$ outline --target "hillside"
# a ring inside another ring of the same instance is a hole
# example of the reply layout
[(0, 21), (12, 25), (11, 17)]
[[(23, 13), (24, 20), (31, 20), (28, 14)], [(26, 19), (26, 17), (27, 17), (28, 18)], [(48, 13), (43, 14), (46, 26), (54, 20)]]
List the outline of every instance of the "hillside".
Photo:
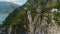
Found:
[(10, 13), (15, 9), (20, 6), (17, 4), (15, 4), (11, 2), (6, 2), (0, 1), (0, 24), (2, 24), (2, 23), (9, 14)]
[[(23, 6), (16, 9), (11, 13), (10, 14), (5, 20), (3, 23), (4, 23), (4, 27), (6, 28), (6, 33), (8, 30), (8, 34), (13, 33), (11, 34), (59, 34), (60, 32), (59, 33), (60, 29), (59, 30), (60, 27), (60, 11), (59, 13), (60, 9), (60, 4), (59, 6), (60, 2), (56, 1), (56, 0), (52, 2), (52, 0), (51, 1), (45, 0), (47, 1), (42, 0), (44, 1), (40, 0), (28, 0), (27, 3), (26, 2)], [(53, 11), (52, 12), (53, 9), (57, 9)], [(52, 4), (51, 5), (51, 3), (52, 3)], [(56, 11), (57, 10), (59, 11)], [(57, 32), (58, 33), (56, 33), (56, 32)]]
[(12, 11), (18, 7), (20, 6), (17, 4), (15, 4), (11, 2), (4, 2), (0, 1), (0, 13), (6, 13), (7, 11), (7, 13)]

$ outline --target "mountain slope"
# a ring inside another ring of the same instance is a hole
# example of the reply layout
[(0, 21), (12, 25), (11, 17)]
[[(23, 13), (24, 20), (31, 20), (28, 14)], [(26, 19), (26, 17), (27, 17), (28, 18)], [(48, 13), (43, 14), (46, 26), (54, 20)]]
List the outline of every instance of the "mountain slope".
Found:
[[(19, 33), (24, 34), (54, 34), (52, 33), (59, 34), (60, 33), (59, 30), (60, 32), (58, 25), (60, 22), (60, 15), (59, 17), (60, 13), (60, 12), (56, 11), (57, 12), (53, 11), (52, 12), (52, 8), (56, 8), (59, 9), (60, 7), (57, 7), (60, 6), (59, 3), (60, 5), (60, 2), (55, 1), (57, 2), (53, 2), (54, 5), (53, 6), (49, 3), (51, 3), (52, 0), (50, 1), (46, 1), (46, 2), (43, 0), (44, 1), (40, 0), (28, 0), (28, 2), (24, 5), (23, 6), (16, 9), (7, 17), (4, 23), (4, 27), (5, 25), (6, 29), (9, 29), (7, 30), (9, 34), (10, 32), (11, 34), (11, 32), (15, 34), (21, 34)], [(47, 5), (49, 5), (50, 4), (50, 6), (47, 7)], [(57, 4), (56, 5), (56, 3), (57, 3)], [(20, 10), (20, 8), (21, 8), (21, 9)], [(17, 13), (17, 11), (18, 11), (18, 12)], [(59, 13), (59, 14), (58, 15), (58, 13)], [(17, 31), (18, 31), (18, 32), (17, 33)], [(57, 32), (59, 33), (56, 33)]]
[(9, 14), (11, 12), (15, 9), (19, 7), (20, 5), (9, 2), (4, 2), (0, 1), (0, 24), (2, 24), (2, 23)]
[(6, 13), (10, 12), (18, 7), (20, 6), (17, 4), (15, 4), (11, 2), (1, 2), (0, 0), (0, 13)]

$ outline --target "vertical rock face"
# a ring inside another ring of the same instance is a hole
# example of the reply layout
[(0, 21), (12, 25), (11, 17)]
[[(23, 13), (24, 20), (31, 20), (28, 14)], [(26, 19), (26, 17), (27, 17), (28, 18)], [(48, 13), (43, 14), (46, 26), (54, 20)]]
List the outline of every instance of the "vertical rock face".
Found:
[[(40, 27), (42, 28), (39, 28), (38, 29), (37, 24), (39, 24), (41, 19), (40, 18), (38, 15), (34, 22), (35, 26), (34, 27), (34, 34), (60, 34), (60, 28), (59, 30), (60, 26), (59, 28), (58, 25), (54, 22), (56, 21), (52, 19), (54, 18), (53, 12), (51, 17), (50, 21), (51, 19), (50, 23), (46, 20), (50, 17), (44, 17), (42, 21)], [(43, 9), (43, 6), (42, 5), (38, 5), (37, 10), (38, 13), (41, 13)], [(29, 0), (29, 4), (34, 5), (35, 1), (36, 0)], [(48, 0), (42, 0), (39, 2), (43, 3), (42, 2), (46, 3)], [(56, 0), (51, 0), (52, 3), (53, 1), (53, 3), (58, 1)], [(49, 2), (48, 5), (49, 7)], [(38, 17), (39, 17), (39, 18), (38, 19)]]
[(60, 32), (60, 30), (58, 26), (54, 23), (51, 25), (50, 23), (48, 30), (48, 34), (60, 34), (59, 30)]
[(51, 23), (47, 26), (49, 26), (48, 29), (48, 34), (60, 34), (60, 30), (54, 19), (54, 14), (50, 14), (52, 15), (51, 18)]
[[(59, 28), (54, 19), (54, 14), (52, 12), (50, 16), (49, 14), (50, 18), (50, 21), (51, 19), (50, 23), (47, 21), (46, 21), (48, 17), (44, 17), (44, 18), (41, 23), (41, 28), (40, 29), (36, 28), (39, 30), (35, 33), (38, 34), (60, 34), (60, 28), (59, 30), (60, 26)], [(48, 25), (48, 23), (49, 23), (49, 24)]]
[(31, 34), (34, 34), (33, 28), (32, 19), (30, 11), (28, 11), (27, 14), (28, 14), (29, 26), (29, 32), (27, 33)]

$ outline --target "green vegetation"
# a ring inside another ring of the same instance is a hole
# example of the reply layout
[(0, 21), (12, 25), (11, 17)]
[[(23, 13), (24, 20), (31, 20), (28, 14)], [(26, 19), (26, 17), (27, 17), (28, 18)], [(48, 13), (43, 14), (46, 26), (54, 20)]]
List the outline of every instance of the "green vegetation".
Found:
[[(3, 22), (5, 27), (10, 27), (11, 24), (12, 26), (12, 30), (13, 28), (12, 32), (15, 28), (16, 29), (17, 26), (20, 30), (20, 31), (25, 32), (27, 32), (29, 27), (29, 23), (30, 24), (28, 19), (28, 15), (27, 12), (30, 11), (31, 12), (32, 22), (33, 23), (35, 23), (34, 20), (37, 16), (39, 16), (41, 20), (42, 21), (36, 25), (38, 26), (36, 27), (41, 28), (41, 23), (43, 21), (44, 17), (45, 17), (49, 18), (47, 20), (49, 24), (51, 21), (51, 16), (48, 15), (51, 14), (52, 14), (50, 10), (50, 9), (54, 8), (58, 8), (56, 9), (60, 10), (60, 3), (58, 2), (50, 4), (50, 6), (46, 6), (46, 2), (45, 5), (43, 2), (43, 5), (38, 3), (40, 3), (40, 1), (38, 0), (37, 0), (36, 4), (32, 5), (26, 5), (27, 3), (20, 7), (16, 9), (11, 13), (10, 14), (5, 20), (4, 22)], [(59, 26), (60, 24), (60, 12), (56, 12), (52, 13), (55, 14), (52, 16), (56, 17), (54, 19)], [(39, 6), (42, 5), (43, 6), (42, 12), (38, 13), (40, 12), (37, 12), (38, 5)], [(25, 25), (26, 27), (27, 28), (24, 27)], [(49, 5), (49, 4), (48, 3), (48, 5)], [(37, 20), (36, 19), (36, 21), (37, 21)], [(18, 30), (18, 29), (17, 28), (17, 30)], [(38, 1), (39, 1), (39, 2), (38, 2)]]

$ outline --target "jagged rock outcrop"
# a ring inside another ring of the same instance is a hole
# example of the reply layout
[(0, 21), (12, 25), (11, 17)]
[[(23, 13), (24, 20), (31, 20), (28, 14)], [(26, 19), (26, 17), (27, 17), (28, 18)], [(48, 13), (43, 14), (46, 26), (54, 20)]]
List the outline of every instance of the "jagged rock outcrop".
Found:
[[(22, 32), (17, 34), (59, 34), (60, 32), (59, 32), (60, 30), (59, 29), (60, 27), (59, 28), (56, 22), (55, 19), (54, 19), (56, 16), (55, 16), (55, 11), (51, 11), (51, 9), (57, 6), (55, 2), (55, 5), (52, 5), (50, 4), (50, 1), (47, 0), (28, 0), (27, 3), (24, 6), (22, 6), (22, 8), (20, 9), (19, 7), (18, 10), (16, 9), (16, 11), (19, 11), (17, 13), (15, 12), (15, 15), (14, 12), (10, 15), (10, 17), (7, 18), (10, 18), (11, 20), (9, 21), (8, 19), (7, 20), (10, 24), (9, 24), (9, 27), (10, 25), (13, 25), (12, 27), (14, 26), (14, 28), (12, 28), (12, 31), (9, 32), (9, 33), (11, 32), (14, 31), (15, 34), (16, 34), (16, 30), (18, 30), (19, 32)], [(54, 4), (55, 1), (53, 3)], [(48, 7), (46, 5), (48, 5)], [(11, 17), (13, 15), (13, 17)], [(20, 29), (18, 29), (18, 28), (20, 28)], [(17, 27), (17, 29), (16, 28)], [(52, 0), (51, 0), (52, 1)], [(58, 21), (58, 20), (57, 20)], [(19, 26), (19, 27), (18, 26)], [(20, 30), (20, 31), (19, 30)]]
[[(41, 26), (40, 26), (41, 28), (36, 27), (38, 22), (37, 20), (38, 20), (38, 17), (36, 18), (34, 23), (36, 23), (34, 27), (35, 27), (35, 30), (34, 31), (35, 33), (34, 34), (59, 34), (60, 33), (59, 31), (60, 31), (58, 25), (55, 23), (55, 20), (53, 20), (54, 19), (54, 15), (53, 15), (54, 13), (50, 13), (52, 15), (50, 21), (51, 20), (50, 23), (47, 20), (50, 20), (46, 18), (49, 18), (49, 17), (45, 17), (42, 19)], [(37, 10), (40, 13), (42, 12), (43, 9), (43, 5), (42, 4), (38, 5), (38, 9)], [(53, 0), (52, 3), (56, 3), (57, 2), (57, 0)], [(48, 7), (50, 3), (48, 3)], [(40, 5), (42, 5), (41, 7)], [(33, 24), (31, 23), (31, 24)], [(45, 2), (45, 1), (44, 1)], [(41, 3), (42, 3), (42, 2)], [(32, 3), (33, 4), (33, 3)], [(49, 15), (50, 16), (50, 15)], [(39, 17), (40, 18), (40, 17)], [(30, 26), (31, 27), (31, 26)], [(32, 27), (33, 28), (33, 27)], [(31, 33), (31, 32), (30, 33)]]

